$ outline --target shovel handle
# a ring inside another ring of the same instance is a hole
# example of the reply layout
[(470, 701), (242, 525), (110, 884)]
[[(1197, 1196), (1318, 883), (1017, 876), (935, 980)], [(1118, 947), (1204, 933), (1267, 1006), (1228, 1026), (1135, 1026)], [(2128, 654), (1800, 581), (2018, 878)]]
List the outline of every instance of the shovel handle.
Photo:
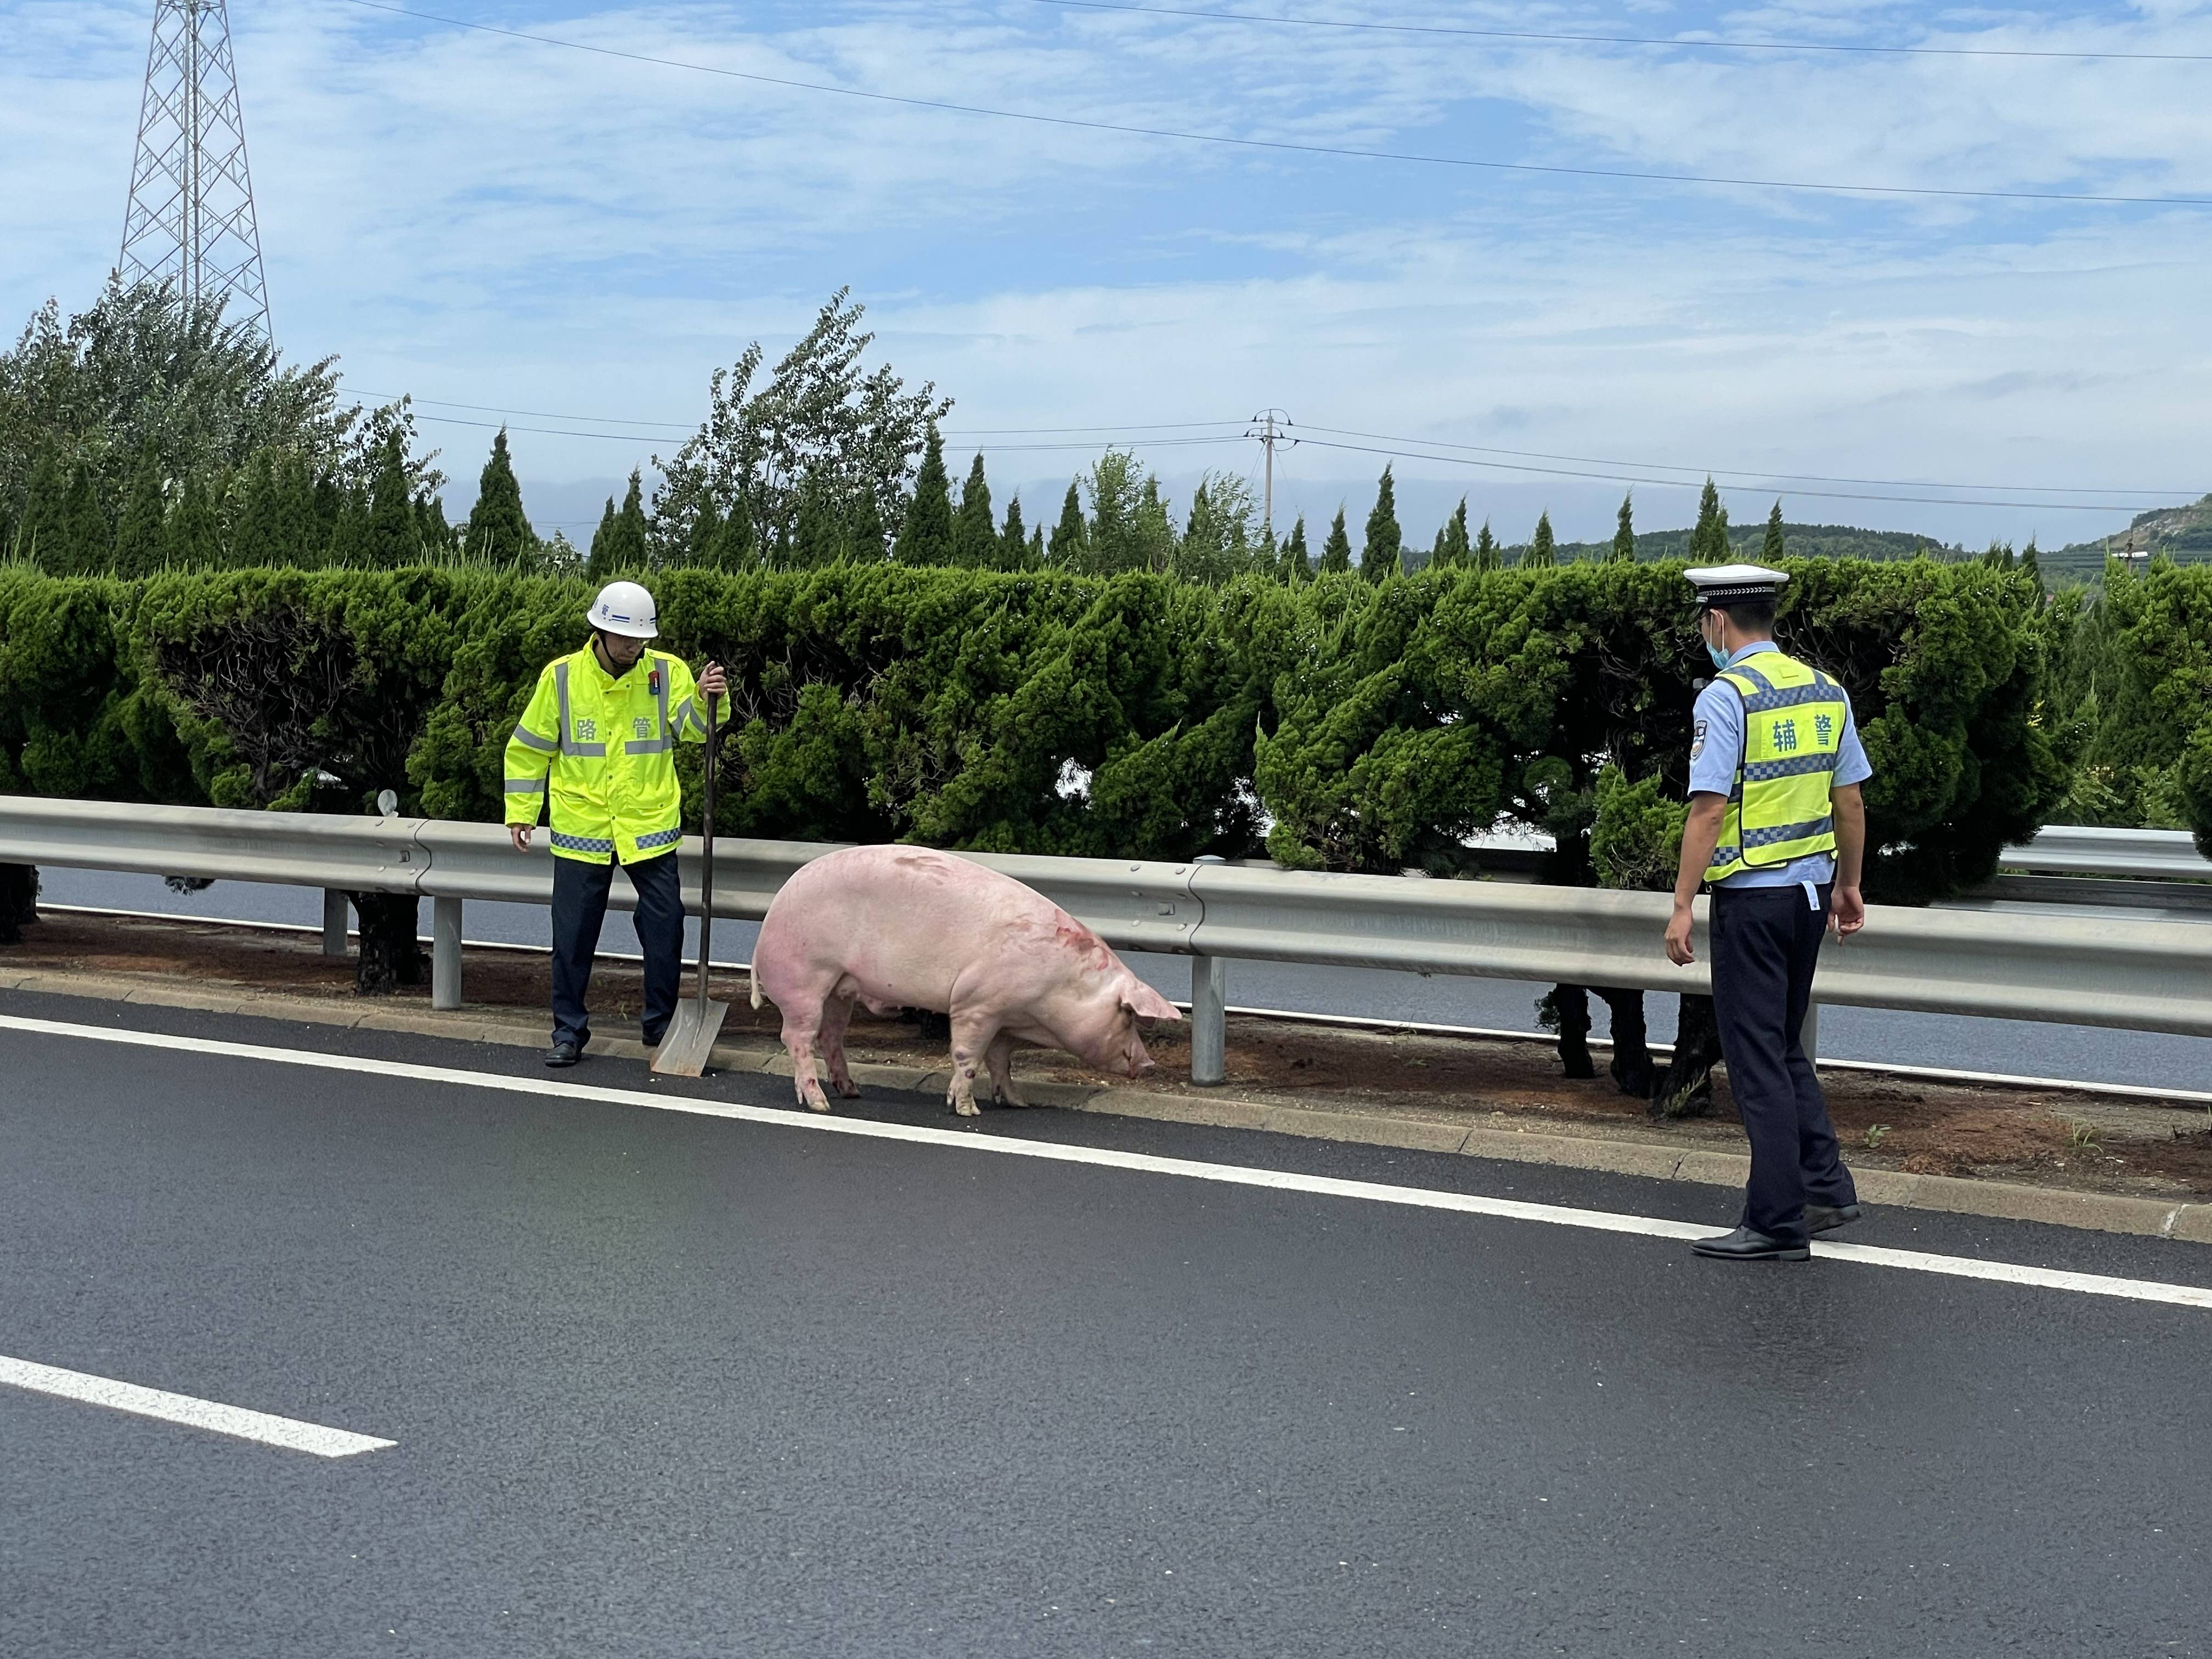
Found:
[(701, 943), (696, 994), (702, 1015), (708, 1000), (713, 909), (715, 788), (717, 775), (717, 738), (714, 697), (704, 696), (706, 732), (703, 776)]

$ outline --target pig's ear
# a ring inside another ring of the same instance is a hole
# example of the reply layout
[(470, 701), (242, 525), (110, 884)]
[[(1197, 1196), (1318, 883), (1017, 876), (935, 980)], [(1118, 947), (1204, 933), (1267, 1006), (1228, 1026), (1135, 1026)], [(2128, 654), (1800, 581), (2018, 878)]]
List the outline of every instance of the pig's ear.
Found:
[(1133, 980), (1121, 992), (1121, 1003), (1139, 1018), (1177, 1020), (1182, 1017), (1174, 1004), (1148, 984)]

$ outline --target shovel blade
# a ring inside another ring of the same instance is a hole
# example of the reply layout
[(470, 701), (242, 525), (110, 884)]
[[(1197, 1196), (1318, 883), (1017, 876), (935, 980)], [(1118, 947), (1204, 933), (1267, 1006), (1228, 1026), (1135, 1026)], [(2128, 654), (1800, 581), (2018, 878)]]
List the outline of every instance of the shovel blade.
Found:
[(702, 1075), (728, 1010), (726, 1004), (687, 997), (680, 1005), (654, 1055), (650, 1069), (655, 1074), (696, 1078)]

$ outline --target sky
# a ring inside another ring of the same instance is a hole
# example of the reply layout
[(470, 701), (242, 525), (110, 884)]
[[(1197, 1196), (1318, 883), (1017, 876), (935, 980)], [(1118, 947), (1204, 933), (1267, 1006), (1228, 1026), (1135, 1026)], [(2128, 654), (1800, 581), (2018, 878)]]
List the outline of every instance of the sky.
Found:
[[(1688, 523), (1706, 472), (1718, 476), (1733, 515), (1916, 530), (1947, 540), (2070, 543), (2117, 532), (2135, 512), (2212, 491), (2212, 0), (1956, 9), (1832, 0), (1731, 8), (1640, 0), (1498, 5), (1402, 0), (1132, 0), (1150, 11), (1040, 0), (627, 5), (453, 0), (233, 0), (230, 9), (276, 337), (298, 359), (336, 354), (352, 396), (411, 394), (459, 510), (502, 420), (538, 527), (587, 537), (600, 498), (699, 422), (711, 373), (758, 338), (773, 360), (841, 286), (866, 305), (879, 356), (957, 400), (946, 425), (956, 472), (981, 447), (1000, 502), (1018, 488), (1034, 522), (1109, 441), (1134, 447), (1181, 497), (1206, 468), (1262, 478), (1248, 416), (1281, 409), (1298, 443), (1277, 451), (1275, 519), (1363, 517), (1389, 460), (1408, 539), (1423, 544), (1459, 496), (1514, 543), (1547, 510), (1563, 538), (1604, 537), (1628, 488), (1644, 529)], [(154, 0), (0, 0), (0, 320), (13, 328), (46, 297), (87, 305), (117, 255)], [(1620, 173), (1887, 187), (1860, 193), (1601, 176)], [(1447, 30), (1638, 37), (1667, 45), (1520, 39)], [(921, 106), (898, 99), (1051, 117), (1085, 127)], [(1258, 142), (1210, 143), (1102, 128), (1147, 128)], [(1695, 40), (1789, 43), (1787, 51), (1697, 47)]]

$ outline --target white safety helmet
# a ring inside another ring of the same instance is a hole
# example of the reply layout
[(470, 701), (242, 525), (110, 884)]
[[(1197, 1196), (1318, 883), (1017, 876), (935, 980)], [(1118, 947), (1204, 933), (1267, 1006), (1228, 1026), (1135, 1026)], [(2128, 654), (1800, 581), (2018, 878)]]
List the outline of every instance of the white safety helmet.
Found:
[(617, 580), (606, 585), (599, 592), (587, 612), (592, 627), (611, 633), (643, 640), (657, 638), (657, 610), (653, 598), (644, 586), (633, 581)]

